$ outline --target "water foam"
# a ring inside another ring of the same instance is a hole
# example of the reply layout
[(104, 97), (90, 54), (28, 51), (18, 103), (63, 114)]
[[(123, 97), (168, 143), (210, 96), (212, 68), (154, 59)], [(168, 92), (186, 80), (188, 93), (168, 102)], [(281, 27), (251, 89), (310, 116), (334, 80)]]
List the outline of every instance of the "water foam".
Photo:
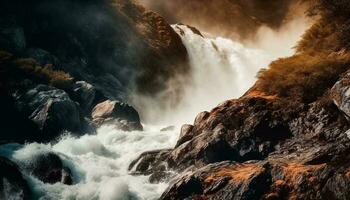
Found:
[[(178, 138), (179, 130), (163, 132), (159, 131), (161, 127), (146, 126), (145, 132), (125, 132), (116, 130), (111, 126), (104, 126), (98, 129), (97, 135), (87, 135), (77, 138), (67, 135), (61, 138), (58, 142), (51, 144), (43, 144), (33, 143), (24, 145), (14, 144), (8, 144), (0, 146), (0, 155), (8, 157), (20, 165), (31, 160), (36, 154), (44, 152), (55, 152), (60, 156), (64, 164), (72, 170), (75, 185), (69, 186), (58, 183), (52, 185), (43, 183), (29, 174), (25, 173), (26, 178), (30, 184), (36, 199), (69, 200), (131, 200), (135, 199), (150, 200), (157, 199), (167, 187), (167, 183), (149, 184), (147, 176), (131, 176), (128, 172), (128, 165), (143, 152), (156, 149), (170, 148), (174, 146)], [(239, 43), (223, 38), (205, 38), (194, 33), (190, 28), (180, 25), (172, 26), (179, 34), (188, 51), (192, 69), (191, 81), (185, 86), (186, 90), (177, 107), (171, 107), (167, 110), (156, 110), (158, 102), (154, 99), (155, 104), (138, 104), (148, 106), (141, 110), (150, 121), (157, 121), (161, 124), (172, 125), (170, 124), (180, 125), (184, 123), (191, 123), (197, 113), (201, 111), (208, 110), (225, 100), (238, 97), (244, 93), (255, 81), (255, 76), (259, 69), (266, 66), (276, 58), (260, 50), (247, 48)]]
[(35, 194), (35, 199), (51, 199), (55, 200), (64, 199), (89, 200), (93, 199), (98, 200), (123, 200), (142, 199), (149, 200), (158, 198), (168, 185), (166, 183), (154, 184), (148, 183), (148, 176), (132, 176), (128, 174), (128, 166), (131, 162), (135, 158), (144, 151), (171, 147), (174, 146), (178, 135), (178, 130), (163, 132), (159, 131), (160, 127), (146, 127), (145, 132), (126, 132), (115, 130), (113, 126), (103, 126), (98, 131), (98, 135), (87, 135), (77, 138), (68, 135), (59, 140), (57, 144), (45, 144), (33, 143), (24, 145), (14, 144), (9, 144), (0, 146), (0, 155), (5, 156), (19, 164), (30, 161), (35, 155), (45, 152), (53, 152), (59, 155), (63, 161), (65, 166), (69, 167), (72, 171), (75, 185), (69, 186), (58, 183), (52, 185), (43, 183), (29, 174), (25, 174)]

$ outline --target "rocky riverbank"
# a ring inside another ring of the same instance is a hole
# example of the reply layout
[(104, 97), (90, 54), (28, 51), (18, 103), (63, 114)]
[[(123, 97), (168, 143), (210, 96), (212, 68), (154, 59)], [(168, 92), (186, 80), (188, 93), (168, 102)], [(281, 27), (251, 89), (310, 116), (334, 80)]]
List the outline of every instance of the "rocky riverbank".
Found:
[(152, 174), (151, 177), (169, 175), (165, 172), (174, 170), (181, 173), (180, 177), (176, 178), (160, 199), (308, 199), (349, 199), (347, 186), (350, 182), (348, 174), (350, 167), (349, 162), (350, 140), (347, 132), (350, 127), (347, 115), (347, 103), (350, 97), (346, 92), (349, 86), (349, 71), (333, 87), (330, 97), (334, 100), (325, 105), (322, 101), (316, 101), (302, 108), (293, 115), (287, 116), (279, 111), (280, 98), (266, 95), (257, 91), (253, 88), (240, 99), (227, 101), (215, 108), (210, 112), (203, 112), (198, 115), (193, 125), (184, 125), (178, 142), (174, 149), (145, 153), (137, 160), (138, 165), (130, 167), (134, 173)]

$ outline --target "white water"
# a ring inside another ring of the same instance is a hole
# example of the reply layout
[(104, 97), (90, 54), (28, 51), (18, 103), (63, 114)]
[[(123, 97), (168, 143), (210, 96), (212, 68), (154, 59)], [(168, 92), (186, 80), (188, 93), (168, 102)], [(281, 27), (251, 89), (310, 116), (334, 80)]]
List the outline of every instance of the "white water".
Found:
[[(36, 154), (42, 152), (54, 152), (59, 154), (65, 165), (73, 171), (74, 185), (69, 186), (58, 183), (52, 185), (43, 183), (29, 174), (25, 174), (26, 178), (30, 183), (35, 194), (35, 199), (50, 200), (66, 199), (71, 200), (130, 200), (134, 199), (149, 200), (158, 199), (167, 186), (167, 183), (155, 184), (150, 184), (146, 176), (129, 176), (127, 169), (131, 161), (144, 151), (173, 147), (178, 139), (179, 131), (159, 132), (160, 127), (152, 127), (146, 126), (145, 132), (124, 132), (116, 130), (110, 126), (104, 126), (98, 130), (97, 135), (87, 135), (77, 138), (66, 136), (60, 139), (57, 143), (49, 144), (40, 144), (34, 143), (25, 145), (11, 144), (0, 146), (0, 155), (5, 156), (18, 163), (27, 162)], [(197, 113), (204, 110), (209, 110), (222, 101), (240, 96), (254, 83), (256, 74), (260, 68), (265, 67), (275, 58), (260, 50), (249, 49), (236, 42), (223, 38), (207, 39), (195, 34), (185, 26), (177, 26), (173, 28), (179, 33), (184, 32), (182, 39), (189, 53), (192, 70), (191, 84), (186, 85), (186, 92), (176, 108), (171, 107), (167, 110), (157, 110), (157, 102), (150, 104), (142, 110), (151, 121), (156, 120), (165, 126), (173, 124), (191, 123)], [(148, 100), (142, 103), (149, 103)]]
[(26, 173), (26, 177), (31, 184), (35, 193), (35, 199), (56, 200), (64, 199), (71, 200), (108, 200), (157, 199), (166, 188), (167, 183), (155, 184), (149, 184), (147, 176), (133, 176), (129, 175), (127, 169), (132, 160), (136, 158), (144, 151), (170, 147), (174, 146), (177, 139), (177, 131), (165, 132), (160, 132), (158, 127), (146, 127), (145, 132), (124, 132), (116, 130), (111, 126), (104, 126), (99, 129), (97, 135), (86, 135), (80, 138), (75, 138), (68, 136), (63, 137), (56, 145), (34, 143), (25, 145), (11, 144), (0, 146), (0, 155), (5, 156), (19, 164), (23, 162), (29, 162), (33, 156), (41, 152), (53, 152), (58, 153), (65, 165), (71, 169), (73, 173), (74, 185), (70, 186), (59, 183), (52, 185), (44, 183)]
[[(180, 35), (189, 55), (191, 69), (190, 82), (185, 84), (185, 91), (180, 101), (176, 107), (170, 103), (166, 109), (158, 110), (159, 99), (155, 98), (136, 97), (134, 103), (141, 111), (145, 119), (162, 124), (169, 124), (180, 125), (186, 123), (192, 123), (196, 115), (200, 112), (209, 110), (226, 100), (240, 97), (253, 85), (256, 80), (256, 74), (261, 68), (265, 68), (277, 57), (262, 50), (247, 48), (241, 44), (232, 40), (220, 37), (214, 38), (204, 38), (199, 35), (193, 33), (191, 29), (183, 25), (173, 25), (173, 29)], [(170, 98), (169, 102), (174, 102)]]

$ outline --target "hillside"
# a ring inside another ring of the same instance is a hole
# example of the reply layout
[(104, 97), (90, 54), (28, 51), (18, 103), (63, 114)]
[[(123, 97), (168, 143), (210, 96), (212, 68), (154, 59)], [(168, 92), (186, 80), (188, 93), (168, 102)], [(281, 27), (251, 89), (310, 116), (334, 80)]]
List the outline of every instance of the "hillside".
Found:
[(260, 72), (256, 84), (241, 98), (226, 101), (209, 112), (201, 112), (192, 124), (182, 126), (180, 137), (175, 148), (144, 153), (130, 166), (136, 173), (151, 174), (150, 181), (157, 181), (164, 176), (171, 176), (166, 169), (178, 171), (183, 175), (175, 178), (160, 199), (266, 199), (270, 200), (283, 199), (349, 199), (350, 140), (349, 135), (349, 76), (350, 71), (349, 42), (349, 3), (345, 1), (329, 1), (317, 0), (309, 10), (309, 15), (317, 17), (317, 21), (304, 35), (297, 47), (296, 55), (275, 61), (266, 69)]
[[(178, 35), (162, 17), (156, 13), (149, 11), (132, 1), (125, 0), (111, 1), (77, 1), (73, 0), (63, 1), (49, 1), (5, 0), (0, 2), (0, 39), (1, 93), (4, 98), (1, 99), (4, 111), (0, 121), (8, 132), (0, 138), (0, 141), (13, 139), (17, 141), (51, 139), (66, 130), (78, 133), (91, 132), (90, 122), (91, 112), (95, 105), (106, 100), (121, 101), (127, 102), (130, 94), (149, 95), (154, 95), (165, 90), (167, 82), (179, 75), (185, 75), (189, 70), (187, 51)], [(62, 109), (66, 109), (69, 104), (71, 109), (66, 111), (75, 113), (72, 122), (66, 122), (64, 118), (71, 117), (72, 113), (66, 113), (59, 116), (41, 115), (50, 111), (42, 110), (49, 101), (43, 103), (40, 98), (52, 96), (58, 92), (64, 95), (56, 101), (65, 102)], [(40, 91), (37, 97), (33, 99), (27, 99), (26, 94), (40, 85), (49, 86), (51, 93)], [(180, 95), (182, 90), (180, 86), (175, 89), (178, 93), (169, 95)], [(45, 124), (50, 117), (55, 118), (56, 122)], [(40, 105), (32, 106), (31, 102), (40, 101)], [(63, 100), (65, 95), (69, 96), (67, 102)], [(75, 103), (79, 103), (78, 108), (73, 108)], [(23, 127), (15, 125), (23, 123)]]

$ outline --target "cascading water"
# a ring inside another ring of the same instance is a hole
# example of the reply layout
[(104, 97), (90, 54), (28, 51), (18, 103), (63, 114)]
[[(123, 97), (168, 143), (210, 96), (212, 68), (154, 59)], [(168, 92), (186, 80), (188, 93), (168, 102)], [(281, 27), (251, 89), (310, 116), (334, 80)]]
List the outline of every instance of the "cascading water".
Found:
[(183, 121), (189, 123), (198, 112), (212, 109), (218, 104), (226, 100), (239, 97), (245, 93), (254, 83), (256, 79), (255, 76), (260, 69), (267, 66), (273, 60), (272, 56), (267, 54), (261, 50), (250, 49), (246, 48), (241, 44), (232, 40), (219, 37), (214, 39), (204, 37), (195, 33), (192, 29), (184, 25), (174, 25), (173, 27), (181, 36), (189, 54), (190, 64), (192, 68), (192, 83), (186, 88), (185, 95), (179, 107), (183, 109), (178, 112), (182, 114), (187, 110), (186, 116), (190, 117)]
[[(159, 131), (160, 127), (146, 126), (145, 132), (124, 132), (117, 130), (110, 126), (99, 127), (97, 135), (87, 135), (77, 138), (68, 135), (52, 144), (43, 144), (33, 143), (24, 145), (10, 144), (0, 146), (0, 155), (8, 157), (20, 165), (29, 161), (32, 157), (41, 152), (55, 152), (60, 156), (64, 164), (72, 170), (74, 184), (69, 186), (58, 183), (52, 185), (43, 183), (26, 172), (25, 177), (30, 183), (36, 199), (77, 199), (102, 200), (157, 199), (167, 187), (167, 183), (149, 184), (147, 176), (133, 176), (128, 174), (128, 165), (142, 152), (155, 149), (170, 148), (174, 146), (180, 130), (164, 132)], [(181, 25), (174, 25), (174, 29), (178, 32), (188, 50), (192, 69), (191, 82), (187, 86), (183, 97), (177, 108), (168, 112), (158, 113), (164, 120), (164, 125), (189, 122), (194, 119), (196, 114), (201, 111), (210, 109), (222, 101), (242, 95), (254, 82), (257, 71), (262, 67), (266, 67), (274, 58), (259, 50), (247, 49), (242, 45), (225, 38), (208, 39), (196, 34), (188, 27)]]
[(269, 65), (276, 57), (269, 54), (262, 50), (246, 48), (241, 44), (225, 38), (204, 38), (199, 32), (188, 26), (184, 25), (173, 25), (173, 29), (180, 35), (189, 55), (190, 64), (191, 68), (190, 81), (183, 83), (185, 90), (180, 101), (176, 107), (170, 104), (167, 109), (157, 110), (159, 101), (155, 98), (151, 99), (140, 96), (134, 97), (136, 105), (140, 104), (139, 108), (146, 119), (164, 124), (173, 125), (180, 125), (186, 123), (192, 123), (195, 117), (199, 112), (209, 110), (226, 100), (239, 97), (253, 85), (256, 79), (255, 76), (260, 69)]

